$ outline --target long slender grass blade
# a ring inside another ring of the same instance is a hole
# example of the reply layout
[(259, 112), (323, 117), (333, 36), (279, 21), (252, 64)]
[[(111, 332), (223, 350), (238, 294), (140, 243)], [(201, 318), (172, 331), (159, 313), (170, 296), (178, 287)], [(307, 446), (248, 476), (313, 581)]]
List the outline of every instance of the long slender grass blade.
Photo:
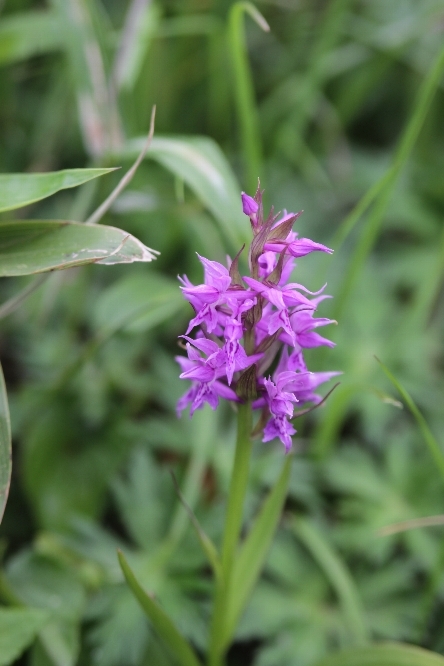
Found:
[(421, 432), (432, 457), (440, 473), (444, 481), (444, 455), (440, 446), (431, 431), (424, 417), (407, 391), (384, 364), (378, 358), (377, 360), (387, 377), (398, 391), (405, 402), (408, 408), (414, 417)]
[(118, 559), (127, 583), (135, 597), (150, 620), (157, 633), (175, 656), (179, 663), (183, 666), (201, 666), (201, 665), (194, 651), (188, 643), (179, 632), (171, 620), (156, 601), (144, 591), (138, 582), (127, 562), (122, 552), (118, 550)]

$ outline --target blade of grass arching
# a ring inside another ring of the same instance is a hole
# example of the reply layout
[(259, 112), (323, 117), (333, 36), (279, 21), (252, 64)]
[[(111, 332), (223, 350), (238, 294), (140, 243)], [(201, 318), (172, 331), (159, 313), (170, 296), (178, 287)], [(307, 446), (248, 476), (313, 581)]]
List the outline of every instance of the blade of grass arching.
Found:
[(258, 10), (249, 2), (236, 2), (231, 7), (229, 17), (228, 38), (232, 61), (234, 80), (234, 95), (239, 125), (244, 165), (246, 187), (253, 193), (256, 189), (258, 179), (261, 175), (262, 163), (262, 144), (257, 110), (255, 101), (254, 88), (248, 60), (247, 48), (243, 22), (243, 14), (247, 12), (264, 31), (269, 31), (268, 24)]
[(378, 190), (378, 198), (365, 226), (345, 274), (341, 289), (336, 299), (335, 308), (333, 318), (340, 319), (353, 288), (360, 270), (372, 248), (377, 237), (397, 178), (402, 168), (406, 162), (412, 150), (423, 125), (437, 88), (440, 82), (444, 69), (444, 47), (443, 47), (430, 70), (418, 93), (411, 117), (402, 136), (391, 167), (385, 178), (384, 182)]
[(0, 367), (0, 524), (2, 520), (8, 496), (11, 477), (12, 463), (11, 438), (11, 434), (9, 410), (5, 383), (1, 366)]
[(145, 592), (137, 580), (127, 562), (122, 552), (118, 550), (118, 559), (126, 581), (133, 594), (150, 620), (156, 632), (182, 666), (202, 666), (191, 646), (179, 632), (176, 627), (155, 599)]
[(337, 595), (354, 645), (367, 645), (370, 637), (360, 597), (352, 577), (342, 560), (332, 547), (314, 527), (311, 523), (302, 518), (295, 518), (291, 523), (292, 530), (310, 552), (326, 576)]
[(384, 372), (390, 381), (398, 391), (410, 411), (415, 419), (432, 457), (435, 462), (440, 474), (444, 481), (444, 455), (440, 446), (431, 431), (424, 417), (409, 394), (406, 390), (383, 363), (378, 359), (376, 359), (381, 366)]
[(228, 606), (225, 623), (224, 645), (228, 645), (235, 631), (237, 624), (260, 575), (280, 519), (287, 492), (290, 475), (292, 458), (288, 456), (279, 477), (264, 502), (249, 532), (236, 557), (231, 579), (228, 590)]

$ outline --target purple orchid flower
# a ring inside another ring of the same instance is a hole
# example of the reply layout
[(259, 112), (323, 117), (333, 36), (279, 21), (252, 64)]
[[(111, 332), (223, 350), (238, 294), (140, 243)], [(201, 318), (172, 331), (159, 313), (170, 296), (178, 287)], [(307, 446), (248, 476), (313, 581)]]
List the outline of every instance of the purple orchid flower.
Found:
[[(180, 378), (191, 381), (191, 385), (177, 404), (178, 415), (189, 405), (191, 415), (206, 403), (215, 410), (220, 398), (235, 402), (251, 400), (253, 410), (262, 410), (263, 427), (262, 442), (280, 439), (287, 452), (291, 449), (293, 436), (296, 432), (292, 422), (296, 408), (310, 402), (317, 404), (322, 398), (315, 392), (318, 387), (340, 373), (334, 372), (308, 372), (303, 349), (324, 346), (334, 347), (334, 343), (318, 334), (316, 329), (334, 322), (326, 318), (313, 316), (320, 303), (330, 297), (323, 293), (324, 288), (314, 293), (300, 284), (289, 281), (297, 259), (316, 251), (330, 254), (332, 250), (326, 246), (298, 236), (291, 227), (301, 213), (284, 213), (278, 221), (273, 212), (264, 220), (262, 204), (262, 192), (258, 189), (254, 198), (242, 192), (242, 210), (250, 219), (254, 239), (249, 253), (252, 275), (241, 278), (237, 266), (238, 256), (234, 262), (229, 261), (229, 269), (217, 262), (198, 256), (204, 268), (204, 284), (194, 286), (186, 276), (181, 278), (183, 295), (193, 307), (194, 314), (183, 337), (186, 341), (187, 357), (176, 357), (182, 371)], [(197, 327), (194, 339), (187, 335)], [(271, 369), (272, 375), (264, 376)]]
[(193, 286), (186, 276), (181, 280), (183, 285), (181, 288), (185, 297), (192, 305), (197, 314), (190, 322), (187, 331), (187, 335), (194, 327), (205, 324), (209, 333), (213, 333), (219, 323), (220, 317), (218, 306), (226, 305), (231, 306), (237, 311), (239, 302), (248, 300), (251, 304), (253, 294), (241, 288), (230, 287), (232, 281), (228, 269), (218, 262), (206, 259), (198, 255), (199, 259), (204, 266), (204, 285)]

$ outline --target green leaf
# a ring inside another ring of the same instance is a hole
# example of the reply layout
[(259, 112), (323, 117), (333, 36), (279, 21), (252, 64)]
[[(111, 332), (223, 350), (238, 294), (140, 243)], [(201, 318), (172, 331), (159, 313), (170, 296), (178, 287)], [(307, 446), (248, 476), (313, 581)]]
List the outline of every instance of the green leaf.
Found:
[(118, 551), (119, 562), (125, 577), (127, 583), (146, 614), (149, 618), (158, 634), (183, 666), (201, 666), (199, 661), (192, 648), (178, 631), (174, 624), (161, 608), (157, 602), (144, 591), (136, 579), (125, 558), (121, 551)]
[(317, 663), (316, 666), (444, 666), (444, 657), (438, 654), (416, 647), (399, 643), (387, 643), (368, 647), (358, 648), (341, 652), (330, 656)]
[(37, 634), (48, 621), (50, 614), (44, 610), (29, 608), (14, 608), (12, 609), (0, 608), (0, 666), (8, 666), (14, 662), (26, 648), (30, 646), (34, 640)]
[(444, 455), (440, 446), (431, 431), (424, 417), (409, 394), (400, 383), (382, 362), (378, 359), (377, 359), (387, 377), (399, 392), (416, 421), (437, 467), (442, 477), (444, 478)]
[(6, 388), (2, 370), (0, 365), (0, 524), (3, 517), (10, 485), (12, 463), (11, 458), (12, 453), (11, 448), (11, 435), (10, 420), (7, 396)]
[(228, 593), (230, 599), (227, 614), (224, 640), (227, 645), (235, 629), (240, 616), (257, 581), (263, 566), (279, 521), (287, 493), (291, 467), (292, 458), (288, 455), (281, 473), (274, 486), (265, 500), (257, 517), (236, 558)]
[(338, 597), (351, 634), (356, 644), (366, 644), (369, 639), (369, 635), (360, 598), (354, 582), (347, 568), (338, 555), (318, 531), (306, 520), (298, 518), (291, 523), (296, 534), (302, 541), (324, 572)]
[(96, 303), (93, 322), (96, 328), (101, 331), (115, 330), (123, 328), (132, 332), (146, 331), (187, 306), (183, 298), (177, 282), (150, 271), (148, 275), (136, 274), (126, 276), (122, 279), (117, 281), (100, 295)]
[(111, 172), (116, 168), (93, 168), (89, 169), (72, 169), (53, 172), (25, 174), (0, 174), (0, 212), (7, 211), (23, 207), (48, 197), (61, 190), (76, 187), (93, 179)]
[[(242, 213), (240, 193), (241, 189), (231, 168), (220, 148), (212, 139), (200, 136), (188, 137), (164, 137), (154, 136), (147, 158), (152, 158), (184, 181), (214, 216), (220, 225), (222, 231), (236, 253), (248, 237), (247, 217)], [(136, 157), (140, 152), (145, 141), (144, 137), (129, 141), (124, 151), (118, 156)]]
[(90, 263), (108, 264), (127, 263), (138, 261), (151, 261), (154, 257), (150, 250), (134, 237), (122, 230), (113, 227), (101, 226), (87, 226), (83, 224), (57, 220), (31, 220), (31, 221), (0, 222), (0, 277), (27, 275), (58, 269), (63, 269)]
[(50, 52), (61, 48), (63, 43), (60, 33), (59, 24), (55, 15), (52, 11), (29, 11), (1, 18), (0, 26), (0, 65), (16, 62), (37, 55)]

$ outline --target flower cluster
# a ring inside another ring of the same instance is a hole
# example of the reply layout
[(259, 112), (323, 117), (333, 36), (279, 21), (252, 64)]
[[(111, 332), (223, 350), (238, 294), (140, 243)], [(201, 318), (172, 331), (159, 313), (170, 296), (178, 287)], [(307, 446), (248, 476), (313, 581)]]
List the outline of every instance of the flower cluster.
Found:
[[(332, 253), (328, 247), (298, 236), (291, 228), (301, 213), (285, 213), (281, 218), (272, 211), (264, 221), (261, 192), (258, 187), (255, 197), (242, 193), (243, 212), (250, 218), (253, 236), (249, 252), (250, 276), (240, 276), (238, 264), (241, 251), (227, 267), (199, 256), (204, 269), (204, 284), (194, 286), (185, 275), (181, 279), (183, 295), (192, 305), (195, 315), (190, 322), (184, 338), (188, 357), (175, 357), (182, 369), (180, 377), (191, 381), (191, 386), (178, 402), (177, 409), (179, 415), (190, 404), (190, 416), (207, 402), (215, 410), (219, 397), (235, 402), (251, 400), (253, 408), (261, 411), (256, 430), (263, 431), (263, 442), (279, 437), (288, 452), (292, 444), (294, 408), (308, 402), (318, 403), (321, 398), (314, 390), (339, 372), (308, 372), (302, 349), (334, 344), (316, 332), (317, 328), (332, 323), (329, 319), (313, 317), (318, 304), (327, 297), (322, 290), (313, 294), (300, 284), (289, 281), (296, 259), (315, 251)], [(273, 366), (275, 371), (266, 375)]]

